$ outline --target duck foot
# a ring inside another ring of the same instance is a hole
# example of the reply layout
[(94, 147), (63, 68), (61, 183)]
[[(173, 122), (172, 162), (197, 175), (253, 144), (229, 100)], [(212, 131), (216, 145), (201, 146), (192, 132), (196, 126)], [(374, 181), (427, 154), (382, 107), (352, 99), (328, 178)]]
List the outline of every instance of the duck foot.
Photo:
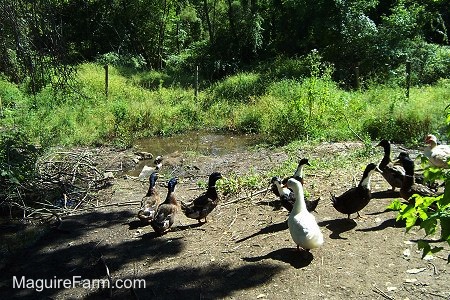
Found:
[(357, 212), (357, 217), (354, 219), (360, 219), (364, 220), (368, 218), (367, 216), (362, 216), (358, 213), (360, 212)]

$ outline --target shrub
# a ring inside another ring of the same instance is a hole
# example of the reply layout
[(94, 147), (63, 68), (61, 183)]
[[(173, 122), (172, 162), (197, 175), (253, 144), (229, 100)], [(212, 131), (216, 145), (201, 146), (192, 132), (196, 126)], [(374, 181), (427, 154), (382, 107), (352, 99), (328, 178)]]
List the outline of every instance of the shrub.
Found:
[(259, 96), (263, 94), (265, 90), (264, 86), (261, 81), (259, 74), (251, 73), (240, 73), (233, 76), (228, 77), (224, 80), (215, 84), (210, 90), (212, 95), (210, 101), (222, 100), (233, 103), (249, 103), (251, 96)]

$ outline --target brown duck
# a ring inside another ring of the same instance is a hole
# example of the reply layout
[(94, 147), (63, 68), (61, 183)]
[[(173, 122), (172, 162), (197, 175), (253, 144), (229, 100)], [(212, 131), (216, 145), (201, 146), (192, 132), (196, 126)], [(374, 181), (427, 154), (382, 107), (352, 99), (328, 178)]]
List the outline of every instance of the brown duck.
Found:
[(177, 182), (177, 178), (171, 178), (168, 183), (168, 192), (165, 201), (161, 204), (159, 206), (157, 210), (156, 214), (154, 218), (150, 223), (153, 228), (155, 232), (161, 235), (167, 232), (171, 227), (175, 221), (175, 217), (180, 208), (180, 206), (176, 199), (174, 192)]
[(209, 176), (208, 183), (208, 187), (205, 193), (202, 194), (196, 198), (191, 202), (189, 204), (181, 203), (181, 208), (183, 212), (188, 218), (195, 219), (200, 223), (203, 218), (207, 222), (206, 218), (214, 209), (218, 204), (220, 199), (216, 187), (216, 182), (220, 179), (224, 177), (218, 172), (214, 172)]

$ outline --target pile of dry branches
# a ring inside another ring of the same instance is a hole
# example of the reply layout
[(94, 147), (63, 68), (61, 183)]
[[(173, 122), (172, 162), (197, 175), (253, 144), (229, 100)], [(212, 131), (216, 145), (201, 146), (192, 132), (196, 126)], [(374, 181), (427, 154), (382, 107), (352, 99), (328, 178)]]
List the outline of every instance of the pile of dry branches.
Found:
[(83, 207), (86, 208), (93, 205), (91, 202), (96, 199), (97, 192), (108, 185), (113, 177), (111, 173), (107, 173), (98, 169), (95, 160), (91, 151), (85, 150), (79, 150), (67, 152), (53, 152), (42, 157), (36, 162), (36, 175), (34, 179), (11, 187), (5, 195), (3, 204), (7, 204), (10, 208), (10, 215), (13, 216), (13, 212), (21, 211), (23, 219), (49, 218), (55, 215), (59, 220), (59, 216), (72, 213)]

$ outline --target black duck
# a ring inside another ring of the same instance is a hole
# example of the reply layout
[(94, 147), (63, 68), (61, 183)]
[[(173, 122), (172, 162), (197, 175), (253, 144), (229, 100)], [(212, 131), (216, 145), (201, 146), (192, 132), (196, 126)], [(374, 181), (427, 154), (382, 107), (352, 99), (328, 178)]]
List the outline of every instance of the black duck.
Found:
[(349, 219), (352, 213), (357, 213), (358, 217), (360, 217), (359, 212), (361, 210), (368, 204), (371, 198), (370, 180), (373, 172), (375, 171), (382, 172), (378, 168), (374, 163), (369, 163), (366, 167), (360, 182), (356, 187), (350, 189), (345, 192), (340, 196), (336, 196), (331, 193), (333, 207), (340, 213), (347, 214)]

